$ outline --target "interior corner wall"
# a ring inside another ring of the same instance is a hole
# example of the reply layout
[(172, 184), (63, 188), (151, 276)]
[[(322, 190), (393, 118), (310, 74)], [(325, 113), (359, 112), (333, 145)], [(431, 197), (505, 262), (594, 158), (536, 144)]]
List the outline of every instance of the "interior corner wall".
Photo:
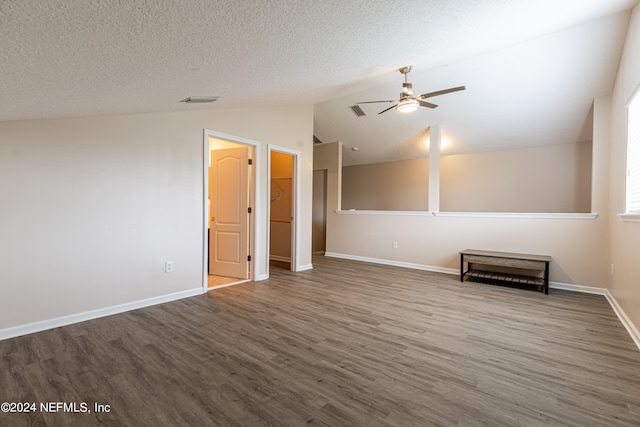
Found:
[[(262, 181), (259, 193), (262, 209), (256, 222), (261, 238), (257, 243), (265, 257), (256, 263), (257, 275), (266, 274), (267, 183), (267, 144), (277, 144), (300, 152), (301, 183), (300, 221), (309, 227), (301, 227), (299, 246), (302, 266), (311, 263), (311, 222), (313, 105), (198, 111), (86, 118), (0, 122), (0, 192), (3, 198), (0, 208), (1, 225), (0, 254), (3, 266), (0, 281), (0, 335), (9, 329), (53, 320), (202, 288), (203, 256), (203, 134), (206, 129), (259, 141)], [(174, 261), (174, 272), (164, 273), (164, 261)]]
[(612, 270), (610, 291), (619, 305), (639, 331), (640, 328), (640, 222), (626, 221), (617, 215), (625, 212), (626, 149), (627, 137), (627, 105), (634, 93), (640, 93), (640, 5), (636, 5), (632, 11), (622, 56), (611, 100), (611, 128), (609, 180), (608, 196), (609, 206), (609, 239)]

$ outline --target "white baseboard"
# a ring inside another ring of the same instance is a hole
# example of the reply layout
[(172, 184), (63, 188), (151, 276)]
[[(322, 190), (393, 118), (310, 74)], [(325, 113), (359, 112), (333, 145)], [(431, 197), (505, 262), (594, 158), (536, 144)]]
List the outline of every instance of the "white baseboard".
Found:
[(373, 263), (378, 264), (388, 265), (408, 268), (427, 271), (449, 274), (454, 275), (459, 275), (459, 270), (421, 264), (390, 260), (374, 258), (352, 255), (329, 252), (325, 252), (325, 256), (329, 257), (353, 260)]
[(309, 270), (313, 269), (313, 265), (311, 264), (305, 264), (307, 265), (303, 265), (299, 266), (296, 272), (300, 272)]
[(571, 291), (575, 292), (595, 294), (604, 296), (608, 291), (604, 288), (591, 287), (579, 285), (565, 283), (559, 282), (555, 282), (549, 281), (549, 289), (555, 289)]
[(606, 290), (605, 296), (619, 319), (627, 331), (640, 351), (640, 332), (631, 321), (623, 310), (619, 305), (609, 290)]
[[(604, 296), (611, 306), (614, 312), (627, 331), (640, 351), (640, 333), (619, 305), (608, 289), (550, 281), (549, 288), (554, 289), (558, 289), (576, 292), (595, 294)], [(460, 271), (456, 269), (438, 267), (427, 265), (410, 263), (388, 260), (352, 255), (329, 252), (325, 252), (325, 256), (373, 263), (386, 265), (390, 265), (415, 269), (455, 275), (459, 277)]]
[(204, 290), (200, 288), (178, 292), (119, 305), (56, 318), (32, 323), (8, 328), (0, 330), (0, 340), (8, 339), (72, 324), (129, 311), (194, 296), (203, 294)]
[(270, 255), (270, 260), (276, 261), (287, 262), (291, 263), (291, 258), (289, 257), (282, 256), (276, 255)]

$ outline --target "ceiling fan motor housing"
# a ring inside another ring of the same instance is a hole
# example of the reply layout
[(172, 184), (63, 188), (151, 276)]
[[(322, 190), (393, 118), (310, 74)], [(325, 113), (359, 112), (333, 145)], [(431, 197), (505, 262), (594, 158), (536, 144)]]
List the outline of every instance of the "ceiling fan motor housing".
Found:
[(403, 88), (399, 98), (403, 99), (408, 98), (413, 96), (412, 84), (410, 83), (403, 83)]

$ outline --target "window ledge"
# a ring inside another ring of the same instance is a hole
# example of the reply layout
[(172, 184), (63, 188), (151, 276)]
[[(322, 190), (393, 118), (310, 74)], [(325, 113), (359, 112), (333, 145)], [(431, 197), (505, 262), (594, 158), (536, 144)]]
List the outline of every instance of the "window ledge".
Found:
[[(386, 215), (409, 216), (425, 216), (448, 217), (486, 218), (510, 218), (533, 219), (597, 219), (598, 213), (522, 213), (500, 212), (442, 212), (420, 211), (394, 211), (372, 210), (359, 210), (351, 209), (349, 210), (336, 210), (335, 213), (343, 215)], [(636, 216), (640, 222), (640, 214)]]
[(338, 214), (355, 215), (388, 215), (411, 216), (433, 216), (434, 213), (429, 211), (395, 211), (373, 210), (360, 210), (350, 209), (348, 210), (338, 210), (334, 211)]
[(434, 216), (451, 217), (461, 217), (484, 218), (510, 218), (533, 219), (596, 219), (599, 215), (596, 213), (531, 213), (509, 212), (435, 212)]
[(634, 222), (640, 222), (640, 213), (627, 213), (623, 214), (618, 214), (618, 218), (619, 216), (623, 221)]

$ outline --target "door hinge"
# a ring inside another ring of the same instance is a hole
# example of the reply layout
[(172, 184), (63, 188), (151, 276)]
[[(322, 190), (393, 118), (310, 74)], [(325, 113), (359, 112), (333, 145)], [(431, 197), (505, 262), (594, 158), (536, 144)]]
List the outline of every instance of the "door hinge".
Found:
[(248, 212), (249, 214), (252, 213), (252, 208), (250, 207), (248, 207)]
[(251, 261), (251, 255), (248, 255), (247, 260), (250, 261)]
[(252, 165), (253, 164), (252, 159), (248, 159), (248, 165)]

